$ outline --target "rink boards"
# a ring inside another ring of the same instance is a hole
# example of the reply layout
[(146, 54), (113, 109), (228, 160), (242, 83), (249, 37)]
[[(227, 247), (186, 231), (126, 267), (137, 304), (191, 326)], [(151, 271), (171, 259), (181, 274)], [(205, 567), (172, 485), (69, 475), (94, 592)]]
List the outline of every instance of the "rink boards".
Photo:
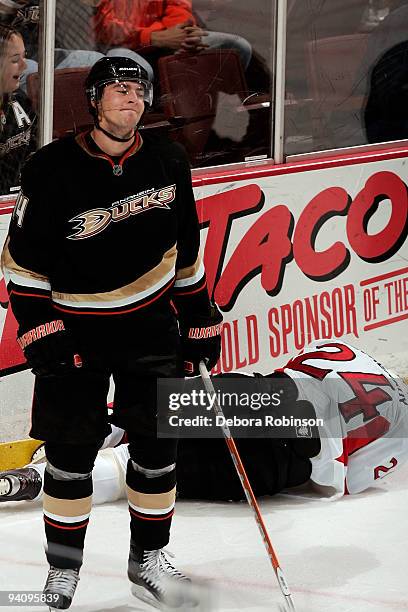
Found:
[[(408, 375), (408, 337), (406, 333), (408, 314), (408, 185), (407, 150), (403, 149), (313, 162), (299, 162), (282, 166), (265, 165), (243, 170), (223, 170), (196, 176), (194, 182), (209, 289), (224, 313), (225, 322), (222, 341), (222, 356), (215, 372), (233, 370), (267, 372), (281, 365), (312, 341), (339, 338), (366, 351), (403, 376)], [(25, 368), (23, 356), (15, 340), (16, 324), (9, 307), (3, 278), (0, 282), (0, 394), (1, 442), (27, 437), (34, 377)], [(0, 245), (4, 242), (14, 202), (3, 200), (0, 204)]]

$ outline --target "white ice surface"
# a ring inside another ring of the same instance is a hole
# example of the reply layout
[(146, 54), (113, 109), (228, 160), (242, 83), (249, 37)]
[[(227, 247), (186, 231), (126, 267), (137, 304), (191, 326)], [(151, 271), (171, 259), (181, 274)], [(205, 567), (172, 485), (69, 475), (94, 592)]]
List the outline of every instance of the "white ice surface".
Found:
[[(297, 499), (282, 495), (261, 500), (261, 509), (280, 563), (291, 589), (297, 612), (380, 612), (408, 610), (408, 464), (379, 482), (377, 486), (362, 494), (335, 501)], [(212, 580), (217, 586), (216, 605), (210, 609), (230, 612), (254, 612), (278, 610), (282, 597), (251, 513), (246, 503), (212, 503), (179, 501), (177, 505), (170, 548), (176, 555), (175, 564), (193, 575)], [(126, 561), (128, 549), (128, 516), (125, 501), (94, 507), (87, 536), (85, 560), (78, 589), (71, 610), (75, 612), (131, 612), (135, 610), (155, 610), (136, 601), (130, 594), (126, 573)], [(46, 576), (46, 567), (43, 549), (43, 530), (40, 504), (20, 503), (0, 504), (0, 590), (41, 590)], [(18, 608), (7, 606), (0, 610), (47, 610), (44, 606)]]

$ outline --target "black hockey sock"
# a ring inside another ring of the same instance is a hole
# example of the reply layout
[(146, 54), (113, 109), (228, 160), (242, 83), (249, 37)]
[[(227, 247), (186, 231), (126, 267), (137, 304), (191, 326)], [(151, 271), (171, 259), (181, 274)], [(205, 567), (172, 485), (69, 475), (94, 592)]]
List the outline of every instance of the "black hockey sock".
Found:
[(82, 563), (84, 541), (92, 503), (92, 470), (99, 445), (72, 446), (46, 443), (46, 452), (48, 461), (44, 476), (44, 495), (43, 502), (45, 529), (47, 541), (47, 558), (50, 564), (58, 568), (78, 568)]
[(47, 542), (47, 549), (46, 553), (49, 564), (59, 568), (76, 568), (82, 565), (84, 541), (92, 503), (92, 475), (80, 480), (59, 480), (54, 477), (46, 470), (44, 476), (44, 499), (43, 503), (45, 530)]
[(163, 468), (150, 469), (139, 465), (129, 460), (126, 479), (129, 505), (131, 537), (132, 541), (145, 550), (152, 550), (162, 548), (168, 543), (171, 523), (174, 510), (176, 477), (175, 463)]

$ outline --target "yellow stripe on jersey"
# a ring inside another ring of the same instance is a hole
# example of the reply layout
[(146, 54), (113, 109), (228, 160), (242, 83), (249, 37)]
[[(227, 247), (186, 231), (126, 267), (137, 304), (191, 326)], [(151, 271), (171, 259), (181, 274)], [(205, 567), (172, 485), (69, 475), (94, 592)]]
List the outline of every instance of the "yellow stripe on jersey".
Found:
[(144, 300), (158, 291), (174, 278), (177, 253), (176, 245), (175, 245), (165, 253), (161, 262), (151, 270), (131, 283), (111, 291), (89, 294), (71, 294), (52, 291), (52, 299), (56, 304), (73, 308), (90, 308), (97, 309), (114, 308), (128, 305), (139, 301)]

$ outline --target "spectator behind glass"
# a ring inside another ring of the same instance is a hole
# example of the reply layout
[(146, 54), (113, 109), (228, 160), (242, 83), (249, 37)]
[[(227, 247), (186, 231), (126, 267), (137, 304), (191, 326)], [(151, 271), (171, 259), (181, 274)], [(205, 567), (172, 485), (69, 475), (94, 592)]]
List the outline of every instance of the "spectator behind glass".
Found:
[[(96, 59), (103, 57), (102, 53), (96, 53), (97, 43), (93, 26), (93, 19), (99, 0), (77, 0), (74, 2), (71, 0), (58, 0), (56, 6), (56, 21), (55, 42), (56, 46), (65, 49), (73, 49), (92, 50)], [(152, 80), (153, 76), (150, 64), (139, 55), (133, 51), (127, 48), (116, 48), (107, 50), (106, 55), (112, 57), (117, 56), (128, 57), (140, 63), (147, 72)], [(75, 53), (83, 54), (86, 51), (80, 51)]]
[(0, 25), (0, 195), (7, 194), (20, 183), (20, 170), (29, 153), (35, 148), (35, 140), (33, 134), (33, 128), (35, 124), (35, 117), (28, 98), (19, 88), (21, 76), (26, 67), (24, 43), (20, 33), (16, 30), (6, 26)]
[[(114, 47), (125, 47), (135, 50), (155, 67), (155, 63), (160, 56), (175, 52), (198, 52), (206, 48), (213, 49), (219, 48), (236, 50), (240, 56), (243, 67), (246, 69), (251, 59), (252, 51), (250, 43), (242, 37), (233, 34), (217, 32), (207, 32), (198, 26), (192, 11), (192, 4), (190, 0), (101, 0), (96, 10), (94, 21), (95, 34), (102, 50)], [(154, 71), (150, 68), (150, 77)]]
[[(0, 0), (0, 18), (2, 22), (20, 31), (25, 40), (28, 59), (26, 60), (27, 66), (21, 80), (21, 88), (26, 91), (26, 79), (27, 75), (34, 72), (38, 72), (38, 30), (40, 18), (39, 0)], [(91, 66), (99, 59), (104, 56), (102, 54), (88, 49), (84, 50), (55, 48), (55, 68), (62, 68)]]

